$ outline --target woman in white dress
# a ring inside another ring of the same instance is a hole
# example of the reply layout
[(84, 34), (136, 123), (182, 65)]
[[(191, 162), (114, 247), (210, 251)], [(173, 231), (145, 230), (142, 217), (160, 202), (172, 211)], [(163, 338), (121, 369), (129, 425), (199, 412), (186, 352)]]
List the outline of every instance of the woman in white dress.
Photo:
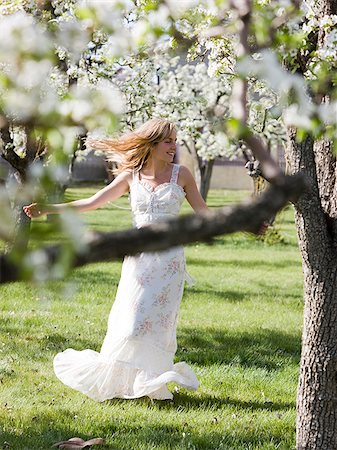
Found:
[[(176, 348), (176, 323), (185, 281), (185, 260), (183, 247), (176, 247), (163, 252), (142, 253), (136, 256), (125, 258), (116, 297), (109, 317), (107, 333), (99, 353), (88, 349), (80, 351), (69, 349), (55, 356), (54, 369), (57, 376), (63, 383), (98, 401), (116, 398), (135, 398), (146, 396), (155, 399), (172, 399), (172, 394), (165, 385), (169, 382), (174, 382), (186, 388), (196, 390), (199, 383), (191, 368), (185, 362), (173, 363)], [(47, 214), (60, 213), (70, 207), (79, 212), (93, 210), (130, 192), (130, 202), (135, 226), (140, 227), (177, 216), (185, 196), (196, 213), (209, 210), (198, 190), (193, 177), (187, 168), (173, 163), (176, 150), (176, 130), (172, 123), (163, 119), (152, 119), (133, 132), (127, 134), (116, 140), (109, 139), (93, 142), (94, 147), (112, 151), (120, 156), (119, 175), (107, 186), (88, 199), (77, 200), (66, 204), (48, 205), (34, 204), (24, 207), (26, 214), (32, 218)]]

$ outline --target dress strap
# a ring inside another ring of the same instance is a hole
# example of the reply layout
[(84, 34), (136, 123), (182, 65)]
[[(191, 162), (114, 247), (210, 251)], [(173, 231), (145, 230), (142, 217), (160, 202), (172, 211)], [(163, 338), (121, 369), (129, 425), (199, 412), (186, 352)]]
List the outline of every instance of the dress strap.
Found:
[(173, 167), (171, 176), (170, 183), (172, 183), (176, 184), (178, 179), (178, 177), (180, 166), (179, 164), (174, 164)]

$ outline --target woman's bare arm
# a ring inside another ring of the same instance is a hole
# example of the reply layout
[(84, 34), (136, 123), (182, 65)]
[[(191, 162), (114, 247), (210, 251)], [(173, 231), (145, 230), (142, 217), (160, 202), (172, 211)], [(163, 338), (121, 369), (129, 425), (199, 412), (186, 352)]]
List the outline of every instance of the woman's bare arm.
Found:
[(197, 187), (195, 180), (193, 176), (187, 167), (181, 166), (180, 168), (178, 181), (182, 186), (186, 193), (186, 198), (189, 203), (195, 212), (200, 213), (210, 211), (207, 205), (203, 199)]
[(131, 180), (131, 173), (126, 171), (118, 175), (110, 184), (99, 191), (92, 196), (86, 199), (82, 199), (71, 202), (59, 204), (49, 204), (45, 205), (36, 203), (23, 207), (24, 212), (31, 218), (39, 217), (45, 214), (58, 214), (70, 208), (78, 212), (84, 212), (96, 209), (108, 202), (116, 200), (128, 191)]

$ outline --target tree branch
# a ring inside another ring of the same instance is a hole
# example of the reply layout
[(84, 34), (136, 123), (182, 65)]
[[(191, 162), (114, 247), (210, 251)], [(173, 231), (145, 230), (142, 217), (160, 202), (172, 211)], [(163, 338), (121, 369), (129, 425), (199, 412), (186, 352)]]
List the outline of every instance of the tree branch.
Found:
[[(247, 80), (237, 78), (233, 84), (232, 97), (232, 108), (235, 118), (241, 121), (244, 130), (247, 130), (242, 134), (241, 139), (245, 141), (247, 145), (251, 150), (254, 156), (261, 164), (261, 169), (263, 176), (271, 183), (276, 182), (280, 183), (284, 176), (284, 174), (279, 166), (270, 155), (267, 147), (260, 137), (252, 133), (248, 128), (248, 110), (247, 103), (248, 84)], [(238, 53), (239, 58), (250, 54), (249, 37), (252, 4), (251, 0), (232, 0), (231, 3), (236, 10), (241, 22), (239, 35), (240, 39), (240, 43)]]
[[(222, 209), (216, 212), (203, 215), (187, 215), (164, 222), (141, 228), (111, 233), (92, 233), (87, 237), (86, 249), (83, 253), (78, 252), (74, 254), (73, 267), (77, 267), (96, 262), (120, 259), (126, 255), (135, 255), (144, 251), (150, 252), (166, 250), (177, 245), (183, 245), (199, 241), (210, 242), (213, 237), (240, 231), (258, 233), (263, 223), (273, 216), (290, 201), (296, 201), (306, 188), (304, 178), (299, 175), (294, 176), (286, 176), (268, 189), (253, 202), (236, 206), (230, 211)], [(0, 283), (29, 279), (33, 275), (23, 275), (18, 264), (11, 261), (7, 255), (0, 254)], [(47, 265), (51, 265), (56, 262), (62, 253), (62, 246), (56, 245), (37, 250), (46, 261)]]

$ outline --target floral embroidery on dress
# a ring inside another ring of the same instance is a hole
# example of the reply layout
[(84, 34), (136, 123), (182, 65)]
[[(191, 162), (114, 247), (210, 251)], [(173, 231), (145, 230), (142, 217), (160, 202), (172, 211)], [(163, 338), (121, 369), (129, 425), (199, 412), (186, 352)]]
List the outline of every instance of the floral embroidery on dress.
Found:
[(166, 330), (167, 330), (171, 329), (174, 324), (174, 323), (172, 319), (172, 314), (170, 313), (166, 314), (160, 313), (159, 316), (159, 320), (157, 323)]
[(138, 283), (143, 287), (144, 287), (151, 284), (152, 279), (153, 281), (153, 276), (151, 273), (147, 273), (145, 270), (137, 279)]
[(140, 313), (144, 313), (145, 311), (144, 301), (138, 302), (135, 300), (131, 305), (131, 310), (135, 313), (139, 312)]
[(153, 304), (154, 306), (158, 306), (162, 307), (166, 306), (169, 301), (170, 296), (169, 295), (169, 286), (165, 286), (160, 293), (155, 296), (155, 301)]
[(147, 317), (142, 321), (136, 329), (136, 333), (135, 334), (139, 336), (144, 336), (147, 334), (151, 333), (153, 328), (153, 322)]
[(165, 265), (164, 272), (162, 278), (164, 279), (168, 277), (172, 277), (175, 274), (181, 270), (181, 262), (180, 258), (175, 257), (171, 259), (166, 266)]

